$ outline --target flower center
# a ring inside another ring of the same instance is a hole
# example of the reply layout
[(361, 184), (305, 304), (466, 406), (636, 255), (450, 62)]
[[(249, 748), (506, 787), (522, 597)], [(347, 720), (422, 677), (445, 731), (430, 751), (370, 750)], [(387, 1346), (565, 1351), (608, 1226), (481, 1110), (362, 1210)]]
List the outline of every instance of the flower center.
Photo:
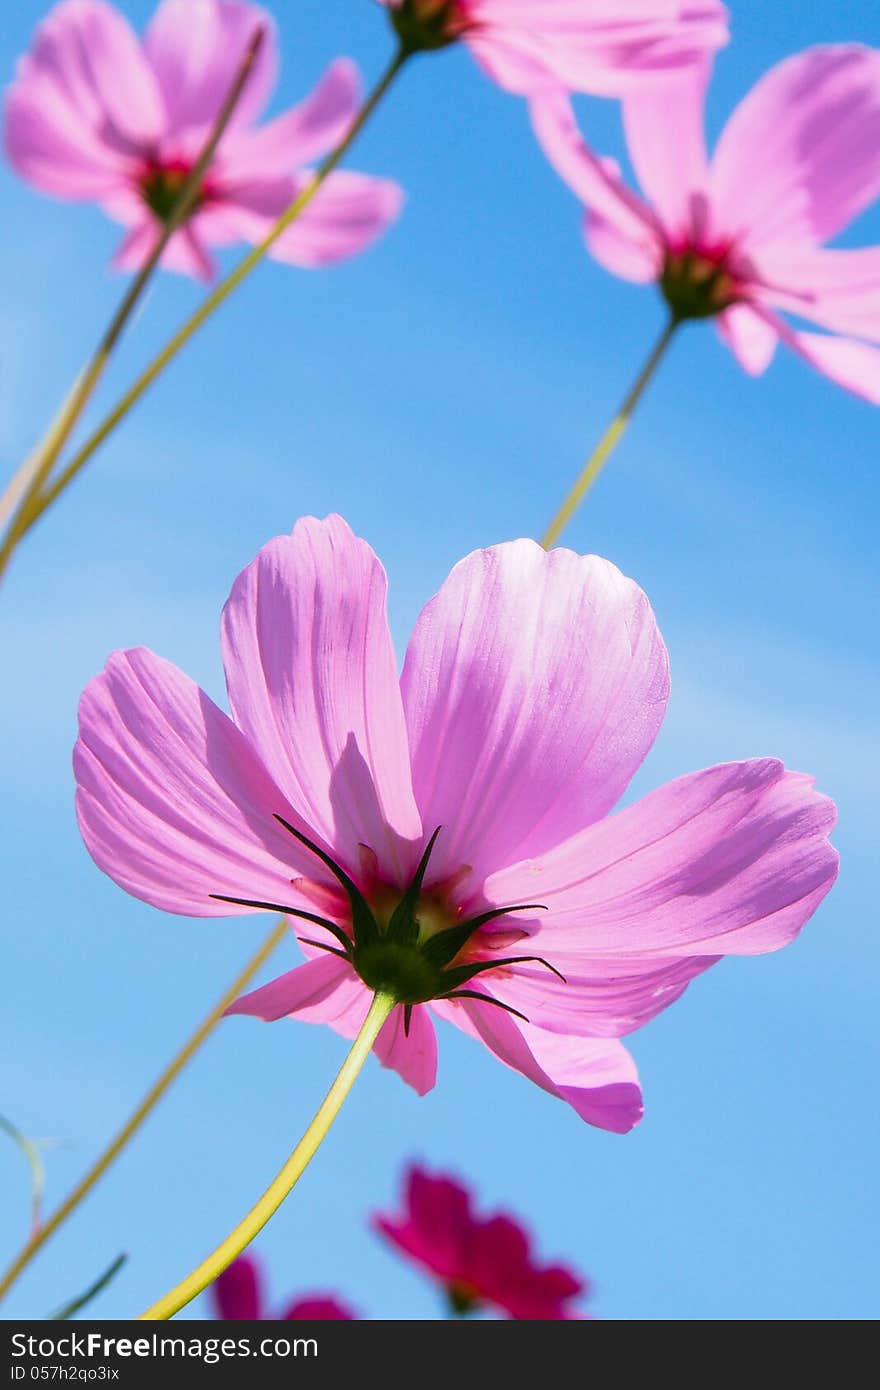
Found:
[(456, 1316), (466, 1316), (480, 1307), (481, 1299), (477, 1291), (470, 1285), (461, 1281), (453, 1281), (445, 1287), (450, 1308)]
[(680, 251), (667, 253), (660, 281), (661, 290), (674, 316), (679, 320), (707, 318), (716, 315), (737, 301), (740, 296), (736, 280), (727, 263), (728, 251), (713, 255), (690, 247)]
[(408, 1033), (412, 1007), (436, 999), (475, 998), (525, 1018), (509, 1005), (468, 987), (480, 974), (527, 962), (539, 963), (563, 980), (561, 973), (540, 956), (474, 958), (468, 947), (475, 935), (490, 922), (514, 912), (545, 910), (540, 904), (525, 904), (491, 908), (460, 921), (436, 893), (423, 892), (423, 882), (440, 827), (431, 835), (409, 887), (403, 894), (384, 888), (373, 894), (370, 903), (352, 878), (329, 855), (278, 814), (274, 818), (330, 870), (347, 896), (351, 917), (348, 929), (338, 922), (298, 908), (222, 894), (210, 894), (212, 898), (237, 905), (277, 911), (312, 923), (328, 932), (337, 944), (302, 937), (303, 943), (344, 958), (370, 990), (388, 994), (405, 1007), (405, 1028)]
[[(157, 163), (148, 165), (140, 177), (140, 188), (142, 197), (155, 216), (162, 222), (168, 221), (178, 201), (180, 194), (192, 171), (192, 166), (181, 160), (177, 160), (164, 164)], [(205, 200), (206, 192), (204, 183), (198, 192), (188, 215), (192, 215)]]
[(412, 52), (438, 49), (456, 42), (471, 22), (467, 16), (465, 0), (402, 0), (402, 4), (393, 7), (390, 11), (391, 20), (405, 50)]

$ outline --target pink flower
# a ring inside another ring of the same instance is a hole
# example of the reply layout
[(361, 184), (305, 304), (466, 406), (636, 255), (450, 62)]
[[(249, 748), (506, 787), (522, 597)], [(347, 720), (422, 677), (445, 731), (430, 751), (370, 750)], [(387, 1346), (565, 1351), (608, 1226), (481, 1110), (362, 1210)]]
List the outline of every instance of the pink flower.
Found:
[(403, 43), (414, 51), (444, 47), (459, 40), (465, 43), (486, 73), (505, 88), (521, 95), (562, 88), (615, 97), (634, 84), (665, 70), (688, 63), (728, 42), (727, 11), (719, 0), (379, 0), (392, 10), (392, 21)]
[(666, 652), (645, 594), (607, 561), (521, 540), (475, 552), (458, 564), (416, 624), (399, 681), (386, 615), (386, 577), (375, 554), (339, 517), (300, 520), (292, 535), (270, 541), (237, 580), (223, 614), (222, 643), (232, 719), (176, 667), (143, 648), (116, 653), (82, 696), (75, 764), (79, 826), (95, 862), (128, 892), (166, 911), (204, 917), (265, 908), (286, 911), (301, 930), (307, 962), (240, 999), (229, 1012), (323, 1023), (349, 1038), (361, 1027), (374, 988), (392, 991), (400, 1001), (379, 1036), (375, 1052), (421, 1094), (435, 1085), (437, 1047), (432, 1015), (454, 1024), (591, 1123), (623, 1133), (639, 1120), (642, 1104), (634, 1065), (619, 1038), (652, 1019), (721, 956), (769, 952), (791, 942), (835, 880), (838, 859), (826, 836), (836, 816), (831, 802), (772, 757), (721, 765), (678, 779), (613, 815), (609, 814), (650, 748), (664, 716), (669, 688)]
[[(581, 139), (565, 96), (542, 97), (532, 108), (536, 132), (551, 162), (587, 206), (586, 237), (589, 249), (605, 268), (627, 280), (658, 283), (673, 313), (682, 319), (716, 317), (719, 334), (749, 374), (764, 372), (780, 339), (827, 376), (873, 403), (880, 403), (880, 335), (880, 246), (851, 250), (824, 246), (880, 195), (880, 51), (852, 44), (813, 48), (771, 68), (733, 113), (708, 161), (702, 112), (708, 69), (700, 66), (629, 94), (623, 105), (629, 155), (648, 202), (626, 188), (613, 161), (598, 159)], [(831, 331), (823, 335), (794, 328), (780, 315), (780, 309)]]
[(470, 1192), (452, 1177), (432, 1174), (415, 1165), (407, 1171), (404, 1210), (399, 1216), (376, 1215), (375, 1228), (412, 1260), (438, 1278), (455, 1313), (466, 1314), (489, 1304), (516, 1320), (573, 1320), (584, 1316), (572, 1310), (570, 1301), (587, 1292), (585, 1283), (570, 1270), (559, 1265), (542, 1266), (533, 1259), (528, 1232), (514, 1218), (501, 1213), (482, 1219), (472, 1212)]
[[(259, 241), (311, 176), (306, 167), (334, 146), (345, 133), (360, 103), (357, 68), (344, 58), (333, 63), (313, 92), (300, 104), (258, 127), (254, 125), (275, 85), (277, 62), (273, 20), (265, 10), (241, 0), (163, 0), (140, 43), (123, 16), (103, 0), (63, 0), (39, 26), (32, 51), (24, 57), (6, 98), (4, 139), (8, 157), (19, 174), (42, 191), (61, 198), (97, 202), (109, 216), (129, 229), (114, 262), (121, 270), (137, 270), (149, 255), (182, 184), (195, 163), (255, 33), (262, 26), (267, 34), (235, 113), (204, 180), (197, 203), (185, 226), (171, 239), (162, 259), (166, 268), (209, 279), (214, 269), (207, 247)], [(324, 265), (362, 251), (398, 215), (402, 194), (396, 184), (350, 172), (333, 173), (313, 203), (281, 237), (270, 254), (280, 260), (311, 267)]]
[(355, 1314), (332, 1295), (310, 1295), (296, 1300), (278, 1315), (264, 1311), (261, 1270), (256, 1260), (248, 1256), (240, 1256), (223, 1271), (211, 1287), (211, 1294), (217, 1318), (223, 1320), (247, 1321), (266, 1320), (355, 1320)]

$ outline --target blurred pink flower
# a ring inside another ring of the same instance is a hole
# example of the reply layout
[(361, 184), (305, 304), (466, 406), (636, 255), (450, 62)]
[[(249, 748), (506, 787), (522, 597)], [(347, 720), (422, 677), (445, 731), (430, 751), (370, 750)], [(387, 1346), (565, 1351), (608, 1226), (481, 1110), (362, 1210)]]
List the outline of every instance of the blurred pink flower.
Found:
[[(748, 373), (760, 374), (768, 367), (780, 339), (828, 377), (875, 404), (880, 401), (880, 338), (880, 246), (849, 250), (825, 246), (880, 195), (880, 51), (855, 44), (817, 47), (785, 60), (769, 71), (743, 100), (725, 126), (710, 162), (705, 145), (703, 105), (709, 70), (705, 65), (634, 91), (624, 100), (624, 120), (629, 154), (647, 201), (627, 189), (614, 162), (597, 158), (581, 138), (566, 96), (541, 97), (532, 107), (535, 130), (552, 164), (587, 206), (586, 241), (595, 258), (609, 271), (630, 281), (658, 283), (674, 313), (684, 318), (716, 317), (719, 334)], [(780, 309), (831, 331), (821, 335), (790, 326)]]
[(508, 90), (527, 95), (563, 87), (596, 95), (617, 96), (642, 79), (692, 61), (728, 42), (727, 11), (719, 0), (379, 0), (394, 11), (392, 20), (403, 41), (416, 49), (438, 48), (461, 39), (487, 74)]
[(355, 1320), (355, 1314), (332, 1295), (311, 1295), (297, 1299), (278, 1315), (265, 1311), (260, 1266), (254, 1258), (246, 1255), (238, 1258), (221, 1273), (210, 1289), (216, 1317), (222, 1320), (248, 1321), (267, 1320)]
[(772, 757), (720, 765), (681, 778), (609, 816), (649, 750), (664, 716), (668, 693), (667, 655), (646, 596), (608, 561), (521, 540), (475, 552), (459, 563), (416, 624), (399, 680), (386, 615), (386, 576), (374, 552), (337, 517), (299, 521), (292, 535), (271, 540), (236, 581), (224, 612), (222, 641), (232, 719), (177, 668), (143, 648), (116, 653), (83, 694), (75, 759), (79, 826), (95, 862), (128, 892), (166, 911), (203, 917), (271, 907), (304, 919), (306, 963), (238, 1000), (229, 1012), (324, 1023), (350, 1038), (362, 1024), (374, 988), (389, 988), (405, 1006), (394, 1010), (376, 1042), (376, 1054), (422, 1094), (435, 1085), (437, 1046), (431, 1014), (453, 1023), (591, 1123), (623, 1133), (639, 1121), (641, 1098), (634, 1063), (618, 1038), (652, 1019), (721, 956), (768, 952), (790, 943), (830, 888), (838, 860), (826, 837), (835, 817), (833, 803)]
[(375, 1228), (408, 1257), (438, 1278), (454, 1311), (462, 1315), (489, 1305), (518, 1320), (576, 1320), (584, 1316), (571, 1308), (571, 1301), (588, 1292), (584, 1281), (562, 1265), (540, 1265), (534, 1260), (527, 1231), (513, 1218), (504, 1213), (482, 1218), (472, 1213), (470, 1192), (452, 1177), (432, 1174), (413, 1164), (405, 1176), (404, 1210), (396, 1216), (378, 1214), (374, 1219)]
[[(120, 270), (136, 270), (146, 260), (181, 187), (199, 155), (254, 34), (263, 25), (267, 35), (236, 110), (204, 180), (196, 206), (183, 228), (172, 237), (161, 261), (166, 268), (209, 280), (214, 269), (207, 247), (259, 241), (311, 176), (306, 166), (332, 148), (346, 132), (360, 102), (358, 69), (345, 58), (333, 62), (313, 92), (301, 104), (259, 126), (255, 124), (276, 82), (277, 58), (274, 25), (268, 12), (243, 0), (163, 0), (140, 43), (123, 16), (105, 0), (63, 0), (38, 27), (32, 51), (20, 61), (18, 75), (6, 95), (4, 133), (6, 153), (18, 173), (43, 192), (62, 198), (95, 202), (129, 230), (113, 262)], [(332, 174), (313, 202), (275, 244), (273, 257), (302, 266), (321, 266), (362, 251), (397, 216), (403, 196), (395, 183), (345, 171)]]

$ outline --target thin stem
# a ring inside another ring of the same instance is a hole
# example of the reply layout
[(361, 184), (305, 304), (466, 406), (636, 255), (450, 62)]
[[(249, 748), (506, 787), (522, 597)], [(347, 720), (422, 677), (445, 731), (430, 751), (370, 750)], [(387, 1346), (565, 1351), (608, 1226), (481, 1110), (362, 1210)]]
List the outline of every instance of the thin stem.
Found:
[(46, 1180), (45, 1166), (38, 1145), (2, 1115), (0, 1115), (0, 1127), (18, 1146), (27, 1160), (31, 1175), (31, 1218), (30, 1229), (32, 1235), (39, 1228)]
[(232, 85), (196, 162), (183, 184), (150, 255), (129, 287), (91, 359), (81, 373), (43, 440), (12, 480), (0, 502), (0, 526), (11, 516), (7, 533), (0, 548), (0, 576), (4, 571), (19, 541), (44, 505), (40, 495), (55, 463), (100, 380), (125, 327), (142, 296), (171, 238), (185, 223), (198, 197), (202, 182), (249, 79), (266, 34), (262, 25), (255, 32), (246, 50)]
[(217, 1278), (241, 1253), (267, 1223), (285, 1200), (322, 1143), (370, 1052), (383, 1026), (396, 1004), (393, 996), (377, 991), (364, 1022), (335, 1080), (305, 1133), (276, 1177), (252, 1209), (227, 1238), (188, 1276), (141, 1315), (139, 1320), (166, 1320), (172, 1317)]
[(65, 1200), (31, 1236), (0, 1281), (0, 1297), (4, 1296), (37, 1253), (80, 1204), (123, 1151), (183, 1069), (206, 1040), (227, 1009), (245, 989), (288, 932), (288, 924), (283, 918), (274, 928), (258, 950), (154, 1084), (115, 1137)]
[(644, 392), (666, 352), (680, 321), (674, 316), (668, 320), (660, 337), (619, 410), (586, 463), (576, 482), (551, 522), (540, 542), (545, 549), (550, 549), (557, 541), (622, 436)]
[(52, 505), (151, 385), (203, 325), (266, 256), (286, 229), (309, 205), (327, 178), (346, 156), (410, 55), (409, 51), (401, 47), (367, 98), (347, 135), (319, 167), (314, 177), (290, 205), (267, 234), (215, 288), (138, 378), (105, 419), (34, 504), (25, 529), (29, 528)]

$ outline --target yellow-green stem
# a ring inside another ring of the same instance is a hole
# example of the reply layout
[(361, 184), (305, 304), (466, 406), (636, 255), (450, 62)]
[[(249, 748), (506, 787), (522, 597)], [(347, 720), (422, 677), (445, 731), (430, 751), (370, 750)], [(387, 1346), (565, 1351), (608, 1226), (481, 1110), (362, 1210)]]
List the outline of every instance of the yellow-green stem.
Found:
[(202, 326), (265, 257), (283, 233), (311, 202), (325, 181), (346, 155), (410, 55), (406, 49), (400, 49), (368, 97), (345, 138), (319, 167), (313, 178), (282, 215), (269, 232), (215, 288), (144, 371), (105, 419), (37, 500), (31, 510), (26, 530), (53, 504), (152, 384)]
[(260, 27), (255, 32), (246, 50), (232, 85), (196, 162), (183, 184), (150, 255), (128, 289), (92, 357), (81, 373), (40, 445), (21, 467), (0, 499), (0, 527), (8, 523), (8, 529), (0, 547), (0, 577), (5, 570), (18, 543), (44, 505), (41, 494), (57, 459), (98, 384), (126, 325), (140, 300), (170, 240), (187, 219), (197, 198), (205, 175), (252, 72), (254, 63), (265, 38), (265, 27)]
[(33, 1233), (0, 1280), (0, 1297), (4, 1296), (43, 1246), (81, 1203), (126, 1147), (171, 1085), (206, 1040), (227, 1009), (247, 987), (262, 966), (289, 932), (287, 921), (282, 918), (186, 1043), (162, 1073), (115, 1137), (65, 1200)]
[(614, 418), (586, 463), (576, 482), (551, 522), (540, 542), (545, 549), (550, 549), (557, 541), (622, 436), (639, 402), (669, 346), (679, 322), (675, 317), (670, 317), (659, 339), (617, 414)]
[(139, 1316), (141, 1320), (166, 1320), (172, 1317), (217, 1278), (241, 1253), (267, 1223), (285, 1200), (322, 1143), (370, 1052), (382, 1027), (397, 1003), (392, 996), (379, 992), (374, 997), (366, 1018), (335, 1080), (305, 1133), (276, 1177), (256, 1204), (225, 1240), (186, 1278)]

